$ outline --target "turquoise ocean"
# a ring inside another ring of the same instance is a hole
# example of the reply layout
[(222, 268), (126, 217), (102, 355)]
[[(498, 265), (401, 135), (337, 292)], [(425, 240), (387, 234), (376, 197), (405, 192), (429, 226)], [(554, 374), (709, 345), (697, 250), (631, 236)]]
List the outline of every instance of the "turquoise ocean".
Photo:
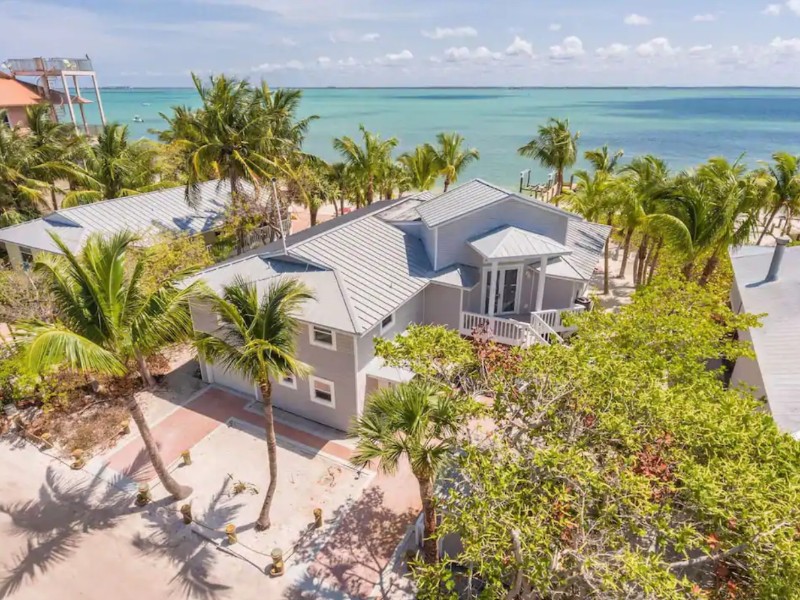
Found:
[[(455, 130), (463, 134), (469, 145), (478, 148), (482, 158), (470, 168), (464, 177), (480, 177), (507, 186), (516, 187), (521, 169), (533, 168), (536, 181), (545, 178), (547, 174), (515, 151), (535, 134), (536, 127), (550, 116), (568, 118), (573, 129), (581, 132), (580, 149), (584, 150), (607, 144), (613, 149), (623, 148), (626, 158), (649, 152), (664, 157), (673, 169), (688, 168), (712, 156), (740, 157), (751, 167), (780, 149), (800, 154), (800, 89), (719, 88), (707, 89), (646, 88), (578, 89), (531, 88), (523, 89), (489, 88), (448, 89), (336, 89), (305, 89), (301, 110), (303, 116), (314, 114), (320, 117), (312, 125), (304, 148), (331, 161), (337, 157), (330, 144), (333, 137), (357, 134), (360, 123), (384, 136), (395, 136), (399, 139), (398, 153), (435, 138), (437, 132)], [(133, 137), (153, 136), (148, 131), (165, 126), (159, 114), (176, 105), (198, 106), (196, 91), (187, 88), (159, 89), (136, 88), (132, 89), (103, 89), (102, 96), (108, 119), (128, 124)], [(137, 114), (144, 122), (132, 121)]]

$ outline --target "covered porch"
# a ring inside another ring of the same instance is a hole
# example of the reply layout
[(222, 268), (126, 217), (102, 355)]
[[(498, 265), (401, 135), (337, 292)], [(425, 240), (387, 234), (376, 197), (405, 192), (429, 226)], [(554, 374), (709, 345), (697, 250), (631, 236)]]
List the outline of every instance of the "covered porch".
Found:
[(559, 343), (570, 329), (563, 321), (566, 315), (581, 311), (585, 308), (575, 304), (575, 299), (584, 293), (587, 283), (569, 261), (572, 250), (551, 238), (514, 227), (504, 227), (468, 243), (483, 259), (480, 284), (461, 306), (460, 334), (471, 335), (479, 332), (500, 343), (525, 346), (536, 344)]

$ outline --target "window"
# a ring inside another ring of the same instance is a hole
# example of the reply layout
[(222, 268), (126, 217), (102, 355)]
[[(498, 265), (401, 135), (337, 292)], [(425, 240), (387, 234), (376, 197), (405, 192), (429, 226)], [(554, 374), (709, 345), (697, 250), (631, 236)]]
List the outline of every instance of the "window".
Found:
[(380, 330), (382, 334), (384, 332), (393, 326), (395, 319), (395, 314), (391, 312), (391, 314), (384, 318), (381, 322), (381, 326)]
[(293, 389), (297, 390), (297, 382), (296, 378), (292, 373), (286, 376), (278, 379), (278, 383), (282, 386)]
[(23, 270), (28, 271), (32, 267), (34, 260), (33, 254), (31, 249), (27, 247), (19, 246)]
[(310, 330), (310, 344), (335, 350), (336, 348), (336, 340), (334, 331), (330, 329), (316, 326), (312, 326)]
[(324, 405), (333, 408), (335, 407), (335, 402), (334, 383), (330, 381), (312, 376), (310, 378), (311, 400), (316, 403)]

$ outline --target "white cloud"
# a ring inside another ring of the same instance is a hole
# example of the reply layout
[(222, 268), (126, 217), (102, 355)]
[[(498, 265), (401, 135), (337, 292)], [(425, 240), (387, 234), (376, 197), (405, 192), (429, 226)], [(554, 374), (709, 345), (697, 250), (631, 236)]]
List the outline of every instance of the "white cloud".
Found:
[(280, 41), (281, 44), (288, 47), (293, 47), (297, 46), (297, 43), (293, 38), (289, 37), (282, 37)]
[(553, 23), (548, 26), (549, 31), (557, 32), (561, 30), (563, 26), (559, 23)]
[(549, 55), (551, 60), (562, 61), (572, 60), (586, 54), (581, 39), (575, 36), (570, 36), (563, 39), (562, 44), (550, 46), (550, 51)]
[(297, 71), (302, 70), (306, 67), (301, 61), (295, 60), (291, 60), (285, 63), (263, 63), (251, 69), (254, 72), (265, 72), (269, 73), (277, 71), (289, 70), (293, 70)]
[(428, 38), (438, 40), (451, 38), (476, 37), (478, 33), (475, 28), (468, 26), (462, 26), (458, 27), (437, 27), (432, 31), (422, 31), (422, 35)]
[(709, 51), (713, 49), (713, 45), (707, 44), (709, 45), (699, 45), (689, 48), (689, 53), (695, 55), (704, 53)]
[(325, 56), (321, 56), (317, 58), (317, 64), (322, 67), (326, 67), (330, 65), (331, 61), (330, 57)]
[(505, 52), (508, 55), (515, 56), (524, 55), (533, 58), (534, 56), (533, 46), (530, 42), (519, 37), (520, 36), (515, 36), (514, 40), (508, 47)]
[(763, 9), (762, 14), (770, 16), (779, 16), (782, 11), (782, 5), (778, 4), (769, 4)]
[(800, 17), (800, 0), (787, 0), (786, 5), (787, 9), (791, 11)]
[(693, 22), (713, 22), (717, 20), (717, 16), (710, 13), (700, 14), (695, 15), (692, 19)]
[(478, 62), (490, 60), (501, 60), (503, 55), (499, 52), (494, 52), (483, 45), (472, 50), (466, 47), (451, 47), (444, 51), (445, 60), (449, 62), (455, 62), (474, 61)]
[(329, 40), (333, 43), (369, 43), (377, 40), (381, 37), (379, 33), (372, 33), (358, 34), (349, 30), (338, 30), (329, 33)]
[(351, 56), (346, 59), (339, 59), (337, 62), (338, 65), (342, 67), (354, 67), (360, 64), (358, 60)]
[(676, 54), (680, 49), (672, 47), (668, 39), (663, 37), (658, 37), (639, 45), (636, 49), (636, 53), (640, 56), (646, 58), (672, 56)]
[(650, 25), (652, 22), (650, 18), (634, 13), (627, 15), (624, 19), (624, 24), (632, 26), (643, 26)]
[(407, 49), (405, 49), (398, 53), (389, 53), (385, 55), (384, 59), (390, 62), (407, 61), (413, 59), (413, 55), (411, 51)]
[(609, 60), (618, 60), (627, 55), (630, 49), (629, 46), (619, 43), (613, 43), (605, 47), (601, 47), (596, 49), (595, 53), (599, 58)]
[(795, 54), (800, 53), (800, 38), (794, 38), (784, 39), (780, 37), (775, 37), (769, 45), (770, 49), (779, 54)]

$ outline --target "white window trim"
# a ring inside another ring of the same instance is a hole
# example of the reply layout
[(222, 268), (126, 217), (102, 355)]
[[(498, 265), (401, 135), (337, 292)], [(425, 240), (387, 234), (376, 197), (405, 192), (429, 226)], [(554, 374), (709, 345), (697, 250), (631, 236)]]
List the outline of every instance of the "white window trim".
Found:
[[(309, 325), (309, 343), (314, 346), (320, 347), (335, 351), (337, 347), (336, 338), (336, 332), (332, 329), (325, 327), (317, 326), (313, 325)], [(331, 332), (332, 344), (327, 344), (317, 341), (314, 336), (314, 329), (319, 329), (329, 331)]]
[[(521, 292), (524, 281), (524, 263), (516, 263), (502, 264), (498, 264), (498, 275), (503, 271), (509, 269), (518, 269), (517, 282), (515, 298), (515, 310), (510, 312), (500, 312), (495, 306), (495, 316), (514, 314), (518, 314), (521, 304)], [(491, 266), (484, 266), (482, 270), (481, 291), (481, 310), (486, 306), (487, 296), (487, 281), (490, 273), (494, 268)]]
[[(335, 395), (335, 386), (334, 382), (326, 379), (314, 376), (310, 376), (309, 378), (310, 400), (315, 403), (331, 408), (336, 408)], [(315, 393), (315, 384), (318, 382), (323, 383), (330, 386), (331, 394), (331, 401), (327, 402), (316, 398)]]
[[(277, 383), (282, 386), (290, 389), (297, 390), (297, 376), (293, 374), (289, 374), (289, 375), (285, 377), (281, 377), (277, 379)], [(291, 383), (286, 381), (287, 378), (291, 378)]]
[[(395, 325), (396, 315), (394, 311), (381, 320), (380, 329), (381, 334), (390, 329)], [(384, 327), (384, 322), (388, 317), (391, 321)]]

